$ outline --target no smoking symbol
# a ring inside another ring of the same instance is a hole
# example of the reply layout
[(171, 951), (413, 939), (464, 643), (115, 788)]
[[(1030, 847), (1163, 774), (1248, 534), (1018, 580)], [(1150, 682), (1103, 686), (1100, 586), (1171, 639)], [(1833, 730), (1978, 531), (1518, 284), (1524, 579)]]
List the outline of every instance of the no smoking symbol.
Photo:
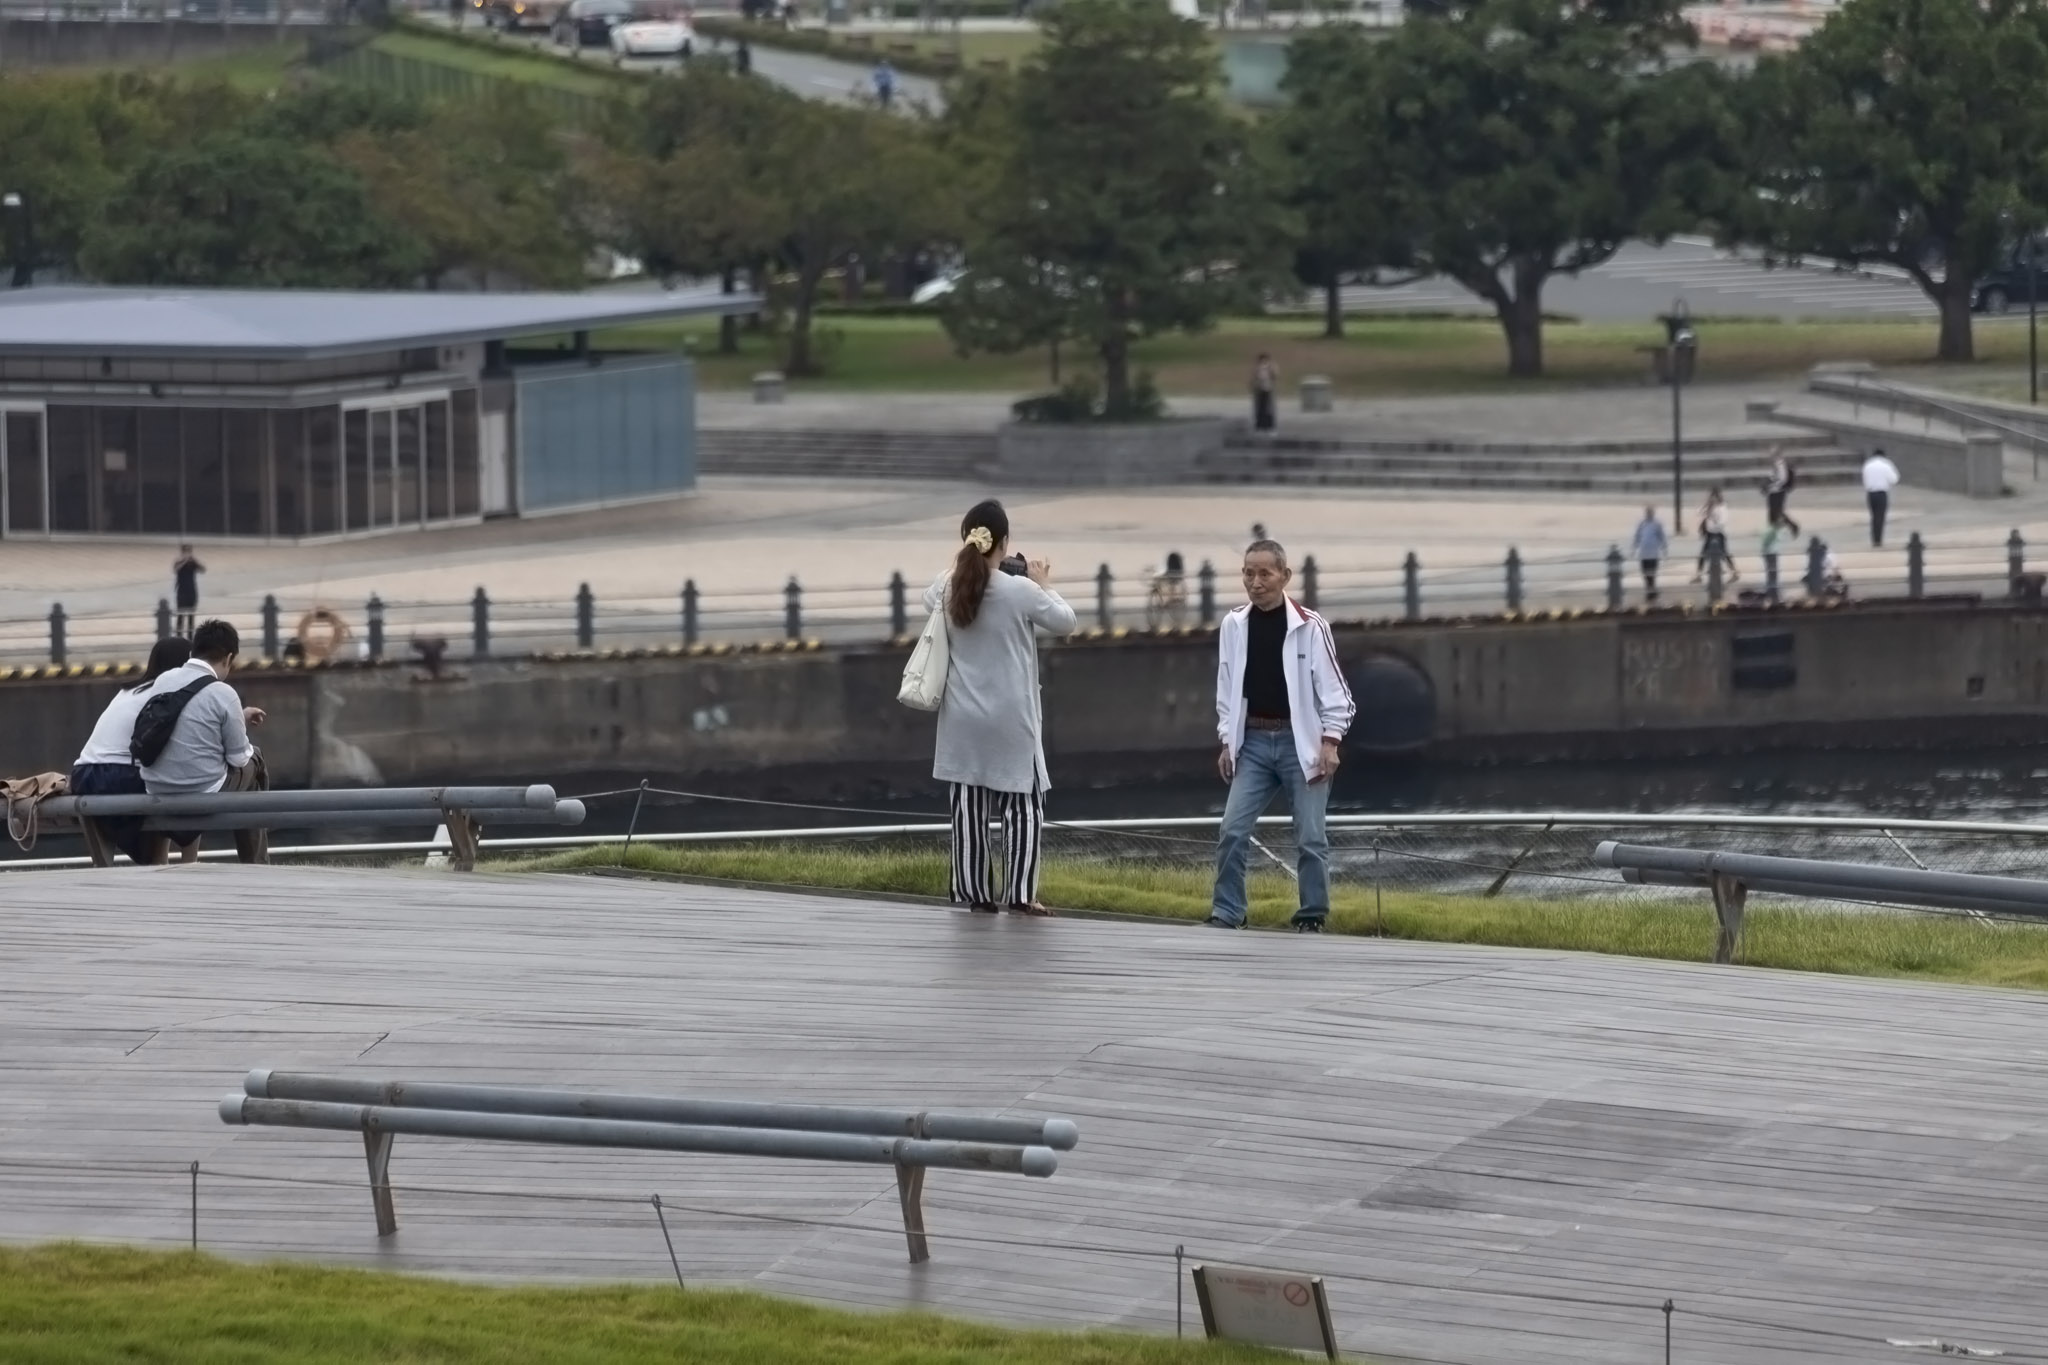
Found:
[(1287, 1282), (1282, 1289), (1283, 1296), (1291, 1306), (1302, 1307), (1308, 1304), (1311, 1296), (1308, 1287), (1298, 1282)]

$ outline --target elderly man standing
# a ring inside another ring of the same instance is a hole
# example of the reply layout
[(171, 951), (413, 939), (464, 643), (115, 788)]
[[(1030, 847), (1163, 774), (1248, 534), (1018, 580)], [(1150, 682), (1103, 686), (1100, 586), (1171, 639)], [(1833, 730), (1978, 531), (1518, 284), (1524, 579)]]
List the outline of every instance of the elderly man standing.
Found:
[(1216, 881), (1208, 925), (1241, 929), (1247, 918), (1246, 863), (1256, 824), (1277, 792), (1287, 792), (1298, 853), (1299, 909), (1291, 921), (1298, 932), (1322, 932), (1330, 905), (1326, 808), (1343, 741), (1356, 711), (1327, 623), (1286, 594), (1292, 576), (1283, 547), (1275, 541), (1260, 538), (1247, 548), (1242, 569), (1248, 602), (1230, 613), (1220, 627), (1217, 701), (1220, 775), (1231, 785), (1220, 834)]

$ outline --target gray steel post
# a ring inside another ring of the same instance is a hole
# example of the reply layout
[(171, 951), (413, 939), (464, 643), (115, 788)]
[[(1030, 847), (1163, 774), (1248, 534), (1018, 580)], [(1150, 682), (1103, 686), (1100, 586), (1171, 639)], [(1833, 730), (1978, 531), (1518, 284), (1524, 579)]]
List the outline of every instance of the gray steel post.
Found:
[(1113, 628), (1113, 575), (1108, 565), (1104, 562), (1099, 568), (1096, 580), (1098, 625), (1102, 630), (1107, 631)]
[(234, 792), (182, 795), (113, 795), (52, 797), (40, 805), (43, 813), (61, 816), (85, 815), (104, 816), (163, 814), (203, 815), (248, 812), (335, 811), (371, 811), (397, 809), (494, 808), (554, 809), (558, 801), (553, 787), (537, 784), (524, 787), (438, 787), (343, 789), (304, 791)]
[(1506, 607), (1509, 612), (1517, 613), (1522, 610), (1524, 597), (1523, 586), (1523, 564), (1517, 548), (1511, 547), (1506, 556), (1505, 567)]
[(586, 581), (580, 585), (575, 600), (575, 614), (577, 646), (582, 650), (594, 649), (594, 598), (589, 585)]
[(901, 572), (892, 573), (889, 588), (890, 618), (890, 639), (902, 639), (907, 637), (909, 621), (907, 601), (907, 584)]
[(694, 646), (699, 640), (699, 591), (692, 578), (686, 581), (682, 590), (682, 627), (683, 641), (686, 646)]
[(261, 828), (307, 829), (422, 826), (430, 829), (445, 822), (452, 827), (458, 818), (480, 827), (515, 825), (572, 827), (582, 824), (586, 813), (583, 803), (572, 799), (557, 802), (552, 808), (542, 809), (521, 806), (499, 807), (410, 807), (363, 810), (300, 810), (276, 813), (262, 811), (219, 814), (152, 815), (144, 817), (143, 828), (156, 831), (185, 830), (204, 831)]
[(1909, 537), (1907, 548), (1907, 593), (1910, 598), (1921, 598), (1925, 591), (1925, 546), (1919, 531), (1914, 531)]
[(1210, 561), (1204, 560), (1198, 573), (1198, 608), (1200, 624), (1205, 627), (1213, 626), (1216, 621), (1216, 571)]
[(385, 605), (377, 594), (373, 593), (366, 603), (366, 643), (369, 657), (372, 661), (383, 659), (385, 648)]
[(472, 597), (472, 657), (478, 659), (488, 658), (490, 654), (489, 599), (483, 587), (479, 586)]
[(1624, 557), (1617, 546), (1611, 546), (1606, 558), (1606, 585), (1607, 607), (1608, 611), (1620, 611), (1623, 607), (1625, 598), (1624, 585)]
[(280, 628), (280, 608), (274, 595), (266, 595), (261, 610), (262, 646), (264, 658), (273, 660), (281, 657)]
[(708, 1099), (447, 1082), (404, 1082), (256, 1069), (246, 1075), (243, 1088), (250, 1097), (345, 1104), (558, 1117), (594, 1118), (716, 1127), (850, 1133), (877, 1136), (906, 1136), (1071, 1150), (1078, 1144), (1078, 1125), (1065, 1118), (1001, 1118), (880, 1108)]
[(155, 613), (156, 637), (159, 641), (170, 637), (173, 629), (173, 616), (172, 609), (167, 599), (160, 598)]
[(1992, 910), (2001, 913), (2048, 918), (2048, 883), (2029, 879), (1831, 862), (1817, 860), (1643, 846), (1607, 841), (1596, 847), (1595, 864), (1636, 872), (1649, 884), (1704, 885), (1715, 875), (1735, 878), (1754, 889), (1838, 899), (1868, 900)]
[(1311, 610), (1317, 609), (1319, 598), (1319, 572), (1314, 555), (1309, 555), (1303, 560), (1302, 571), (1301, 603)]
[(2007, 542), (2008, 580), (2013, 592), (2017, 594), (2020, 580), (2025, 571), (2025, 542), (2018, 528), (2013, 528)]
[(1403, 565), (1405, 618), (1412, 621), (1421, 619), (1420, 566), (1417, 554), (1411, 550), (1407, 555)]
[(785, 605), (784, 618), (784, 632), (786, 640), (795, 641), (802, 639), (802, 616), (801, 609), (802, 589), (796, 576), (792, 575), (784, 590)]
[(66, 628), (67, 618), (60, 603), (54, 603), (48, 618), (50, 658), (53, 664), (61, 666), (67, 663)]
[(1804, 581), (1809, 596), (1820, 597), (1825, 583), (1825, 559), (1828, 547), (1816, 536), (1810, 539), (1807, 551), (1807, 565)]

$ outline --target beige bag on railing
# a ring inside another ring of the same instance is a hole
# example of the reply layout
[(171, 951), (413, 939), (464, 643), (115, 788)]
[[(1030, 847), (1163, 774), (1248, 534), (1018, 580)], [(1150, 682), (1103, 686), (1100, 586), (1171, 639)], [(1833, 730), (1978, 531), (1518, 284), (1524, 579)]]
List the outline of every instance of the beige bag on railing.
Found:
[(949, 670), (949, 637), (943, 601), (939, 609), (931, 613), (915, 645), (905, 668), (898, 698), (901, 704), (920, 711), (937, 711), (942, 704)]

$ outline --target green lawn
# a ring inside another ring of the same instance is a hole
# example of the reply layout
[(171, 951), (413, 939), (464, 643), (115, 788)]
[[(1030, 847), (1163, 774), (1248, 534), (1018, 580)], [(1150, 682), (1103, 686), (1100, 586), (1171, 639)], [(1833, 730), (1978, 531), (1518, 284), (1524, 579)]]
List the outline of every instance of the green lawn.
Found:
[(398, 28), (379, 35), (369, 47), (402, 59), (445, 66), (492, 78), (526, 82), (586, 95), (601, 96), (617, 92), (628, 77), (620, 77), (609, 70), (570, 61), (510, 39), (499, 42), (483, 36), (460, 36), (416, 28)]
[[(1767, 899), (1749, 909), (1738, 961), (1747, 965), (1840, 974), (1912, 978), (2041, 989), (2048, 988), (2048, 928), (1938, 915), (1773, 908)], [(1701, 961), (1711, 958), (1715, 919), (1704, 892), (1690, 909), (1667, 904), (1494, 898), (1388, 891), (1376, 903), (1373, 889), (1352, 877), (1334, 890), (1330, 928), (1337, 933)], [(943, 852), (884, 848), (805, 848), (782, 845), (677, 846), (640, 844), (630, 849), (623, 866), (641, 871), (737, 881), (943, 898), (949, 882)], [(1208, 913), (1211, 884), (1207, 868), (1048, 859), (1043, 872), (1042, 898), (1053, 907), (1078, 911), (1199, 920)], [(1293, 912), (1293, 884), (1277, 871), (1253, 873), (1249, 885), (1254, 925), (1282, 926)], [(611, 846), (497, 864), (506, 870), (570, 870), (621, 866), (621, 848)]]
[[(1503, 344), (1497, 325), (1484, 318), (1353, 318), (1343, 340), (1323, 340), (1317, 318), (1231, 318), (1203, 335), (1157, 337), (1138, 346), (1139, 365), (1153, 370), (1164, 393), (1240, 395), (1257, 351), (1270, 350), (1289, 381), (1305, 374), (1329, 375), (1341, 396), (1412, 395), (1531, 387), (1506, 376)], [(933, 318), (834, 314), (818, 318), (827, 372), (800, 387), (840, 391), (1030, 391), (1048, 386), (1048, 353), (960, 358)], [(1889, 366), (1929, 363), (1937, 340), (1932, 322), (1783, 322), (1703, 319), (1698, 323), (1700, 383), (1779, 379), (1794, 376), (1820, 361), (1856, 359)], [(1649, 370), (1642, 348), (1659, 342), (1663, 329), (1647, 318), (1641, 323), (1553, 322), (1546, 331), (1547, 374), (1536, 386), (1560, 387), (1639, 382)], [(718, 355), (715, 323), (625, 329), (602, 337), (603, 344), (659, 349), (690, 348), (707, 387), (742, 387), (753, 373), (779, 364), (780, 342), (768, 332), (745, 333), (740, 356)], [(1981, 367), (2025, 361), (2025, 329), (1990, 323), (1976, 333)], [(1067, 371), (1086, 364), (1086, 356), (1065, 355)]]
[(1028, 1332), (976, 1325), (925, 1314), (875, 1314), (822, 1309), (750, 1293), (635, 1287), (501, 1289), (425, 1278), (279, 1264), (239, 1265), (200, 1255), (59, 1244), (34, 1250), (0, 1250), (0, 1360), (10, 1365), (266, 1365), (360, 1365), (1002, 1365), (1217, 1365), (1282, 1359), (1273, 1353), (1119, 1333)]

